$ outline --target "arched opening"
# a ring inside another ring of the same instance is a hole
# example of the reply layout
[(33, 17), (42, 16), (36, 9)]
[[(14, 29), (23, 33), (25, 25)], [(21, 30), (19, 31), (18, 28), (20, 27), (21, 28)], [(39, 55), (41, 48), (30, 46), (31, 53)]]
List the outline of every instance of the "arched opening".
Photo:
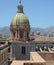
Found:
[(15, 39), (15, 32), (13, 32), (13, 35)]
[(19, 35), (20, 33), (20, 38), (23, 38), (23, 31), (20, 31)]

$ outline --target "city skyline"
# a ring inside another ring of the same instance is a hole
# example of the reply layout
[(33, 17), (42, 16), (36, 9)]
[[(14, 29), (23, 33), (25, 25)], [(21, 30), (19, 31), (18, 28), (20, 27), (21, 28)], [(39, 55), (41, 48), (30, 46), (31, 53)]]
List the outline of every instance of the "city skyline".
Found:
[[(43, 0), (45, 1), (41, 0), (34, 0), (30, 1), (26, 0), (22, 0), (22, 4), (24, 7), (24, 12), (27, 16), (29, 20), (31, 27), (45, 28), (47, 27), (54, 26), (54, 0), (50, 1), (52, 0)], [(14, 15), (16, 14), (17, 10), (17, 5), (19, 4), (19, 0), (13, 0), (15, 1), (11, 0), (8, 0), (10, 1), (4, 0), (6, 1), (1, 0), (0, 3), (0, 17), (1, 15), (0, 20), (0, 27), (9, 26), (11, 22)]]

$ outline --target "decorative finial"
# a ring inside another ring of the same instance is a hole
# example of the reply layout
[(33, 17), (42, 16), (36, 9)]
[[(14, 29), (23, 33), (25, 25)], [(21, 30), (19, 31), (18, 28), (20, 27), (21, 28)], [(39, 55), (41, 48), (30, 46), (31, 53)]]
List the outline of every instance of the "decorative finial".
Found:
[(19, 0), (20, 5), (21, 4), (21, 0)]
[(18, 13), (24, 13), (23, 10), (23, 5), (21, 4), (21, 0), (19, 0), (19, 5), (17, 6), (18, 10)]

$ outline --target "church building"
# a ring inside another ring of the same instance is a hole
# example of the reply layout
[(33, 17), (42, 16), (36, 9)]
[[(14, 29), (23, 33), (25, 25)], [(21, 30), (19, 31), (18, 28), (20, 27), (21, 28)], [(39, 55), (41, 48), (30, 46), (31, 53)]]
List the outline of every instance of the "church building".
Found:
[(18, 11), (17, 10), (16, 14), (13, 18), (10, 25), (10, 39), (11, 47), (11, 51), (12, 59), (21, 60), (26, 60), (30, 58), (29, 56), (31, 51), (34, 51), (35, 49), (35, 44), (31, 42), (30, 41), (30, 36), (29, 38), (30, 31), (30, 27), (29, 20), (25, 14), (24, 15), (23, 6), (21, 3), (21, 2), (20, 0), (18, 7), (17, 5)]

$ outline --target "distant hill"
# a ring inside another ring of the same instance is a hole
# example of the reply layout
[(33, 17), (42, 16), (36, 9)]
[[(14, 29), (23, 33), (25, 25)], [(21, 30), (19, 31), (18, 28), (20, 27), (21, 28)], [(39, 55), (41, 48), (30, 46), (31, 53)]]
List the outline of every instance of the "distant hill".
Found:
[[(40, 33), (44, 35), (45, 34), (50, 34), (54, 35), (54, 27), (50, 27), (43, 29), (44, 28), (39, 28), (31, 27), (31, 32), (37, 33), (35, 32), (40, 31)], [(0, 34), (4, 35), (9, 36), (10, 32), (10, 28), (7, 26), (5, 27), (0, 27)]]
[(5, 27), (1, 27), (0, 30), (0, 34), (7, 36), (9, 36), (10, 32), (10, 28), (7, 26)]
[(49, 27), (44, 30), (49, 34), (54, 34), (54, 27)]

